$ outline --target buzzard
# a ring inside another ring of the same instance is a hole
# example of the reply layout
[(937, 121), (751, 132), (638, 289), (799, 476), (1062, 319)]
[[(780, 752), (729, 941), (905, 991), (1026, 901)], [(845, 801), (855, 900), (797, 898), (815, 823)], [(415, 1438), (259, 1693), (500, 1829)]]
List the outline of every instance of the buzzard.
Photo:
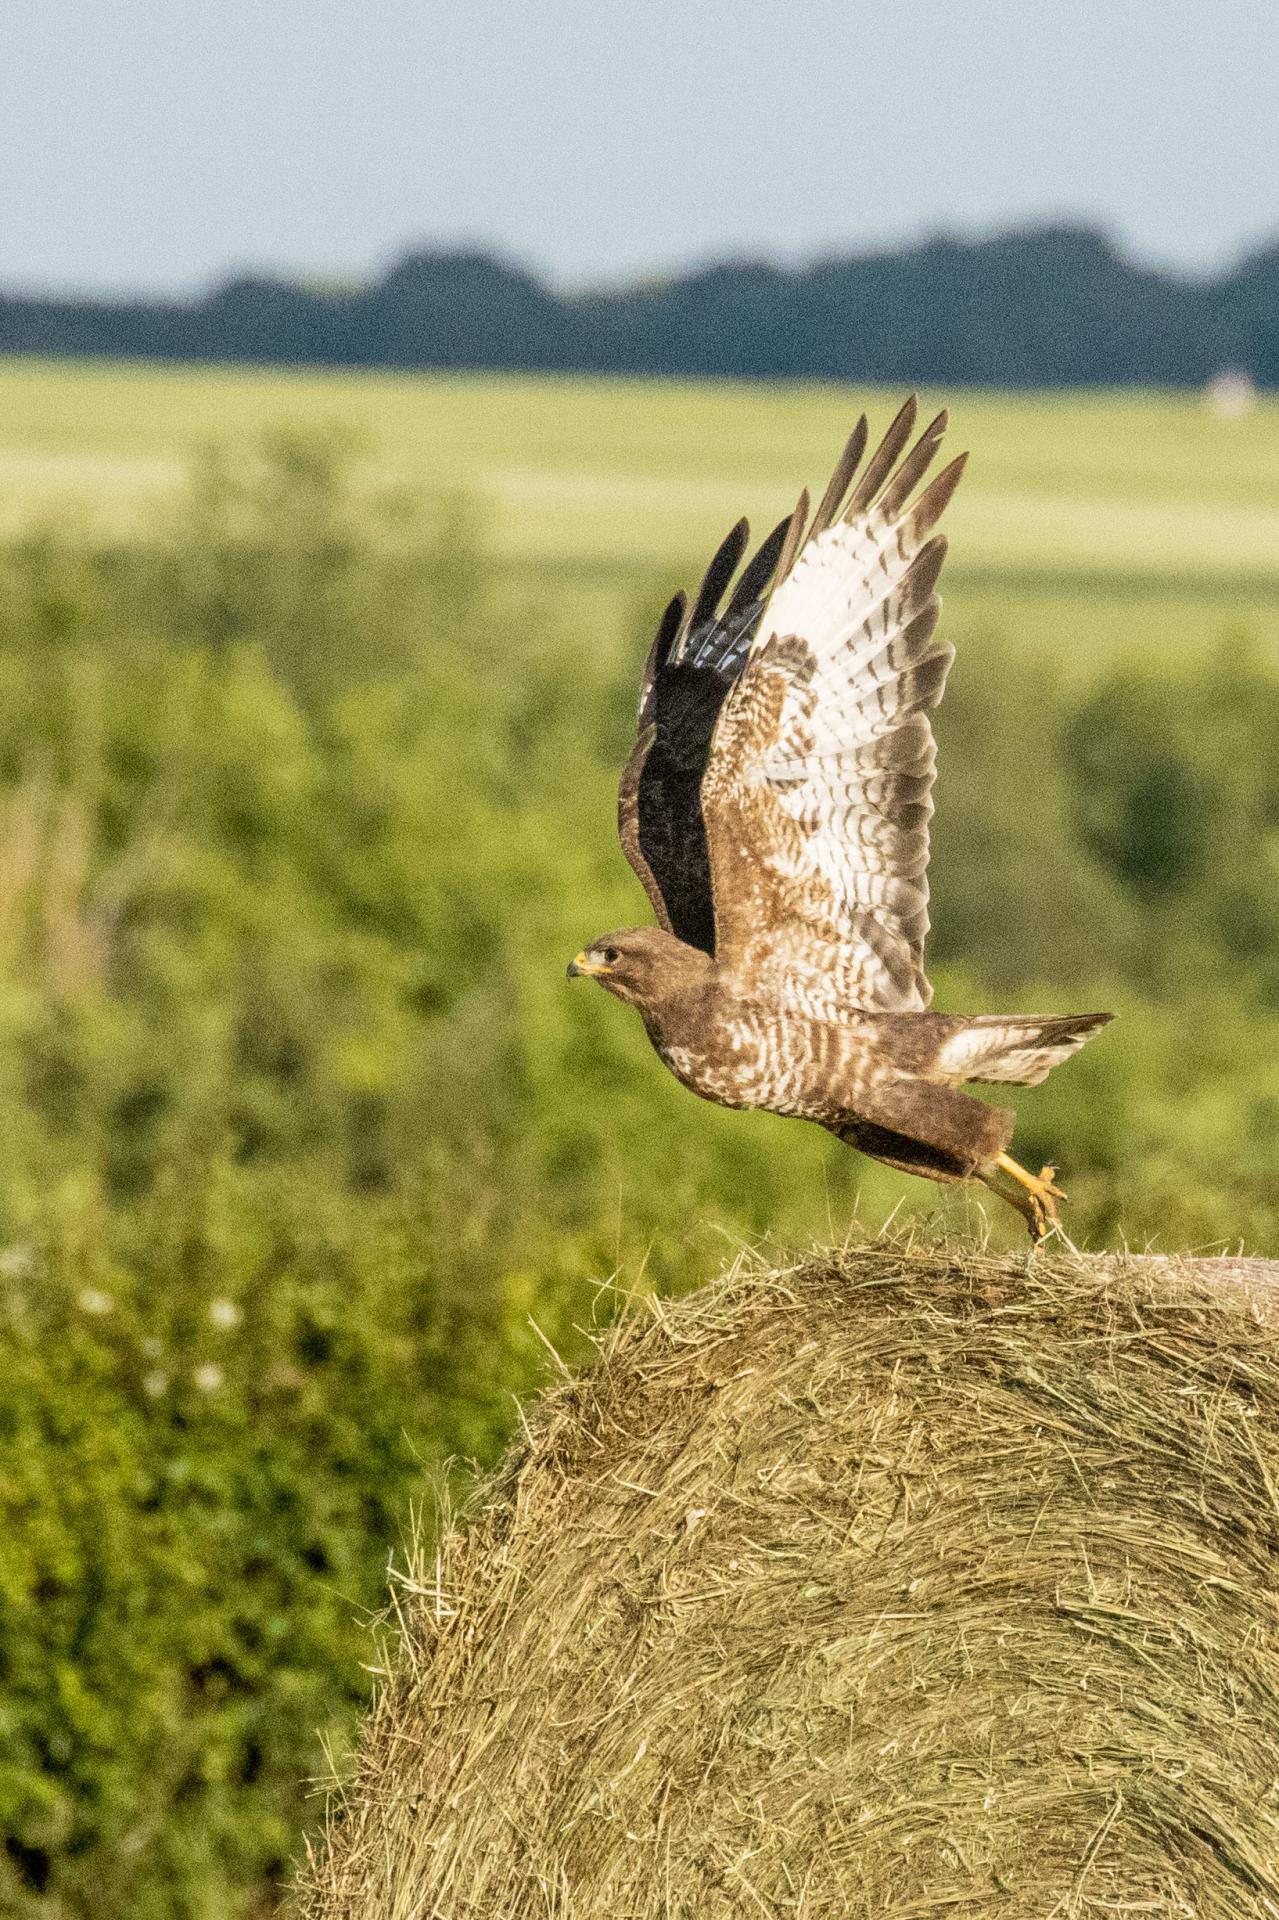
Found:
[(945, 539), (933, 531), (964, 470), (963, 454), (917, 491), (941, 444), (948, 417), (942, 412), (910, 447), (918, 403), (908, 400), (863, 468), (868, 423), (859, 419), (811, 523), (807, 492), (738, 574), (750, 537), (742, 519), (715, 553), (692, 606), (678, 592), (663, 615), (644, 670), (636, 742), (619, 786), (619, 838), (661, 925), (603, 934), (570, 962), (569, 976), (588, 975), (639, 1013), (659, 1058), (694, 1093), (725, 1106), (803, 1117), (890, 1166), (943, 1182), (979, 1179), (1020, 1211), (1035, 1242), (1058, 1220), (1055, 1167), (1031, 1173), (1008, 1154), (1014, 1114), (961, 1091), (965, 1083), (1035, 1085), (1110, 1018), (1110, 1014), (958, 1016), (934, 1011), (923, 965), (935, 744), (929, 713), (940, 701), (954, 649), (936, 640)]

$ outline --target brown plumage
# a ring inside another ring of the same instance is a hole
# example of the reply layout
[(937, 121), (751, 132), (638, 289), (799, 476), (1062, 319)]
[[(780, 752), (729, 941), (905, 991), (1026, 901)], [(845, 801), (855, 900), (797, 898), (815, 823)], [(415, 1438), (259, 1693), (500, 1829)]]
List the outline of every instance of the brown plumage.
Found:
[(679, 593), (664, 614), (644, 669), (637, 740), (619, 787), (619, 836), (661, 925), (603, 935), (570, 964), (638, 1010), (660, 1058), (695, 1093), (729, 1107), (756, 1108), (813, 1120), (878, 1160), (938, 1180), (981, 1179), (1020, 1210), (1036, 1240), (1057, 1217), (1053, 1168), (1032, 1176), (1007, 1155), (1014, 1115), (959, 1091), (964, 1082), (1036, 1085), (1111, 1015), (957, 1017), (934, 1012), (923, 962), (935, 745), (929, 714), (941, 698), (954, 650), (935, 639), (941, 603), (935, 590), (947, 545), (933, 530), (964, 469), (962, 454), (918, 493), (948, 423), (941, 413), (908, 451), (917, 410), (909, 400), (858, 477), (868, 431), (859, 420), (810, 526), (807, 494), (763, 544), (724, 603), (749, 541), (746, 522), (736, 524), (711, 562), (692, 608)]

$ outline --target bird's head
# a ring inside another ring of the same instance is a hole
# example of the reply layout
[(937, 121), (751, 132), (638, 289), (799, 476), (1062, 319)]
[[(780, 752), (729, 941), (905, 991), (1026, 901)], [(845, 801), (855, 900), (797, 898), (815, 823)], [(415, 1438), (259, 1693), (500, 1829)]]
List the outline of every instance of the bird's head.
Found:
[(625, 1003), (645, 1009), (703, 981), (712, 964), (709, 956), (656, 926), (615, 931), (599, 937), (568, 963), (567, 977), (589, 976)]

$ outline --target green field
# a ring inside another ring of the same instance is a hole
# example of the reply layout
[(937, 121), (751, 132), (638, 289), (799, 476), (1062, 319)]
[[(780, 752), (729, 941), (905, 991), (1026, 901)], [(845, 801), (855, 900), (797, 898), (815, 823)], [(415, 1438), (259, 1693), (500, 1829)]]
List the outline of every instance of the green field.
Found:
[[(63, 515), (97, 532), (149, 531), (154, 509), (178, 495), (195, 456), (211, 445), (244, 443), (271, 426), (351, 435), (361, 482), (371, 487), (406, 486), (425, 499), (462, 491), (480, 503), (492, 552), (520, 564), (556, 563), (604, 572), (696, 555), (742, 510), (761, 523), (782, 516), (802, 482), (821, 482), (857, 410), (884, 424), (901, 395), (825, 388), (484, 377), (82, 366), (18, 361), (0, 365), (0, 505), (9, 527)], [(1137, 577), (1162, 595), (1173, 585), (1249, 598), (1274, 595), (1279, 585), (1279, 402), (1267, 399), (1242, 420), (1218, 419), (1193, 396), (923, 394), (923, 408), (950, 404), (957, 443), (972, 449), (972, 465), (952, 514), (956, 577), (1115, 586)]]
[[(31, 1920), (216, 1920), (264, 1910), (314, 1809), (298, 1786), (348, 1734), (366, 1687), (360, 1610), (380, 1600), (387, 1556), (429, 1471), (451, 1456), (492, 1457), (526, 1394), (625, 1288), (695, 1286), (738, 1246), (837, 1240), (898, 1210), (922, 1225), (1021, 1245), (1019, 1221), (868, 1164), (815, 1129), (695, 1103), (656, 1063), (635, 1020), (563, 969), (583, 940), (649, 914), (614, 838), (615, 779), (633, 733), (636, 674), (662, 603), (743, 509), (761, 532), (825, 473), (860, 407), (883, 426), (898, 396), (820, 390), (5, 364), (0, 366), (0, 1831), (0, 1907)], [(941, 714), (930, 963), (940, 1007), (971, 1011), (1116, 1009), (1123, 1017), (1043, 1087), (1018, 1096), (1020, 1158), (1060, 1160), (1073, 1233), (1092, 1245), (1279, 1247), (1279, 404), (1227, 422), (1186, 397), (956, 395), (952, 438), (974, 461), (950, 512), (945, 627), (960, 653)]]

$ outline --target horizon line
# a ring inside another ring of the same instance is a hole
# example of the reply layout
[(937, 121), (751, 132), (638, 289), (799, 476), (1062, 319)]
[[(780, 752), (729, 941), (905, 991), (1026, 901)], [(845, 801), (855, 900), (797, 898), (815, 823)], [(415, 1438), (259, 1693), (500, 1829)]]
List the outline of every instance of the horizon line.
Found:
[(290, 285), (306, 292), (355, 297), (379, 287), (397, 268), (414, 259), (482, 260), (530, 279), (564, 302), (676, 284), (722, 269), (760, 268), (793, 278), (826, 266), (909, 255), (943, 247), (974, 251), (1003, 242), (1068, 235), (1100, 241), (1123, 266), (1182, 285), (1208, 285), (1230, 277), (1279, 245), (1279, 230), (1239, 244), (1216, 263), (1197, 266), (1144, 252), (1105, 221), (1061, 214), (1028, 217), (1003, 223), (938, 223), (898, 239), (831, 245), (792, 256), (763, 244), (727, 243), (721, 252), (693, 256), (680, 264), (640, 266), (588, 274), (559, 274), (545, 264), (537, 264), (508, 243), (480, 236), (443, 236), (402, 241), (362, 274), (247, 262), (227, 264), (198, 281), (159, 287), (140, 284), (26, 283), (0, 275), (0, 300), (115, 306), (136, 304), (193, 307), (232, 286), (256, 283)]

